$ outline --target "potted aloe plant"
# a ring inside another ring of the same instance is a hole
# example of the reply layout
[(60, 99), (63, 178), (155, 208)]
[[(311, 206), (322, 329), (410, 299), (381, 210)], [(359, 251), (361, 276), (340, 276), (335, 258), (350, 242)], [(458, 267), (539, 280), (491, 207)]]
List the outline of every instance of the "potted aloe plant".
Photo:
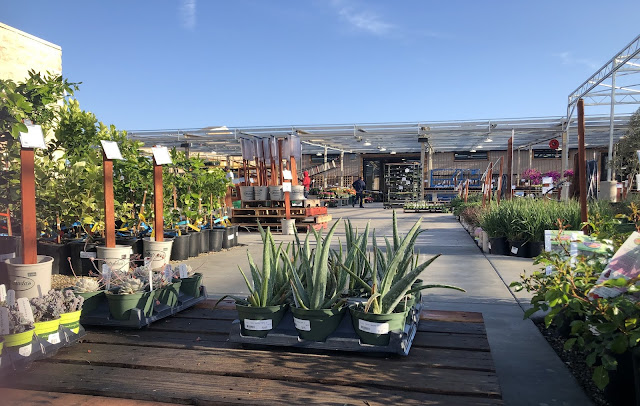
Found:
[[(434, 256), (418, 266), (417, 255), (414, 257), (414, 245), (421, 231), (420, 227), (422, 219), (418, 220), (403, 239), (398, 233), (396, 216), (394, 211), (393, 220), (393, 244), (387, 242), (387, 251), (385, 255), (376, 245), (374, 236), (373, 253), (373, 259), (366, 263), (372, 279), (371, 286), (348, 268), (343, 267), (352, 277), (356, 279), (370, 296), (366, 302), (353, 304), (350, 308), (353, 326), (362, 343), (376, 345), (389, 345), (389, 332), (400, 332), (404, 330), (408, 309), (405, 303), (407, 296), (425, 289), (439, 287), (465, 291), (460, 288), (448, 285), (423, 284), (412, 287), (421, 272), (427, 268), (439, 255)], [(359, 253), (365, 258), (365, 253)]]
[(287, 255), (283, 256), (287, 261), (289, 277), (294, 300), (294, 304), (291, 308), (294, 318), (294, 323), (301, 339), (316, 341), (325, 341), (328, 336), (333, 333), (340, 323), (346, 311), (346, 300), (341, 299), (342, 293), (348, 289), (349, 279), (347, 273), (336, 267), (330, 268), (328, 261), (330, 250), (331, 239), (339, 222), (335, 222), (325, 239), (314, 230), (316, 242), (315, 250), (310, 250), (308, 233), (304, 244), (301, 245), (296, 232), (297, 252), (297, 259), (295, 265), (291, 264)]
[(130, 318), (131, 310), (137, 308), (141, 310), (144, 316), (149, 317), (153, 311), (153, 306), (154, 292), (148, 290), (149, 285), (147, 281), (141, 278), (137, 278), (129, 274), (117, 277), (117, 279), (112, 283), (116, 286), (110, 291), (106, 291), (106, 295), (109, 305), (110, 315), (117, 320), (127, 320)]
[(256, 265), (248, 250), (247, 254), (252, 278), (252, 284), (240, 267), (239, 269), (250, 293), (246, 299), (229, 295), (220, 299), (219, 303), (226, 297), (233, 297), (236, 301), (236, 306), (241, 324), (241, 335), (263, 338), (278, 325), (287, 309), (287, 300), (291, 295), (289, 279), (287, 273), (288, 261), (287, 257), (288, 253), (283, 250), (281, 245), (277, 246), (269, 229), (265, 231), (259, 227), (263, 243), (262, 269)]

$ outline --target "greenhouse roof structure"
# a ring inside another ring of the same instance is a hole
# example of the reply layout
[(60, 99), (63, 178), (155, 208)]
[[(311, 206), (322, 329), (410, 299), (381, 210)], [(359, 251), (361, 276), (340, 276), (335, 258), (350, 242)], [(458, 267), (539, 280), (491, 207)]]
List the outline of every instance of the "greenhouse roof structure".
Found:
[[(284, 138), (291, 134), (296, 134), (301, 138), (304, 154), (311, 154), (338, 151), (348, 153), (408, 153), (421, 151), (421, 141), (426, 143), (435, 152), (470, 151), (474, 149), (497, 150), (506, 150), (508, 139), (514, 135), (514, 149), (530, 148), (539, 149), (549, 148), (549, 140), (562, 138), (563, 129), (567, 127), (567, 117), (531, 118), (391, 123), (355, 124), (299, 125), (243, 127), (228, 127), (224, 126), (186, 129), (129, 131), (129, 137), (144, 142), (145, 146), (162, 145), (170, 147), (189, 147), (191, 152), (201, 152), (235, 156), (241, 155), (240, 139), (272, 137)], [(607, 146), (609, 142), (610, 116), (586, 116), (586, 141), (589, 148)], [(614, 124), (614, 136), (616, 140), (625, 135), (630, 115), (615, 115)], [(568, 148), (577, 148), (577, 137), (573, 137)], [(577, 119), (572, 117), (570, 127), (577, 128)]]

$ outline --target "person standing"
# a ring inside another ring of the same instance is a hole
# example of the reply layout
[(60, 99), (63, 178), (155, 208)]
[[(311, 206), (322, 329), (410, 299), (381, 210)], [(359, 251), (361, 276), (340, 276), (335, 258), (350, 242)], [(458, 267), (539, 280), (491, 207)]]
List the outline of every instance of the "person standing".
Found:
[(304, 171), (303, 174), (302, 184), (304, 187), (304, 197), (308, 199), (310, 187), (311, 183), (311, 179), (309, 176), (309, 175), (308, 171)]
[(363, 182), (362, 177), (358, 177), (358, 178), (352, 185), (356, 193), (355, 198), (352, 204), (352, 207), (355, 207), (356, 202), (359, 201), (359, 204), (360, 208), (363, 208), (364, 196), (364, 191), (366, 186), (364, 180)]

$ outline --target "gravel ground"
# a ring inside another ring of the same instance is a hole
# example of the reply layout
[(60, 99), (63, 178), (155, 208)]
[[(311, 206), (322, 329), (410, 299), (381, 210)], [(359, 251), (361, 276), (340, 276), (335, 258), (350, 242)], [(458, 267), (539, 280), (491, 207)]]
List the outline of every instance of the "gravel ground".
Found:
[(65, 288), (74, 286), (76, 282), (76, 278), (73, 276), (59, 275), (55, 274), (53, 275), (52, 276), (52, 288), (55, 289), (63, 289)]

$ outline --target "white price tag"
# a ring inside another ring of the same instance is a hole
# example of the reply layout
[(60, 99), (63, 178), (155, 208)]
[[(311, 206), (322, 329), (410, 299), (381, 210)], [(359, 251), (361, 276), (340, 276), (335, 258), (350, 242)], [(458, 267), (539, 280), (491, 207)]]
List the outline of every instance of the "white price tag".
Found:
[(292, 180), (292, 172), (289, 170), (283, 170), (283, 179), (288, 180)]
[(167, 147), (152, 147), (152, 151), (155, 162), (158, 165), (171, 164), (172, 162), (171, 157), (170, 155)]
[(1, 284), (0, 287), (0, 302), (4, 302), (6, 299), (7, 294), (5, 285), (3, 284)]
[(19, 348), (18, 351), (19, 355), (26, 357), (30, 356), (32, 352), (32, 344), (30, 343), (26, 345)]
[(48, 337), (47, 341), (52, 344), (59, 344), (61, 341), (59, 332), (55, 332), (57, 333), (50, 334)]
[(105, 288), (107, 291), (110, 290), (111, 278), (111, 271), (108, 265), (103, 263), (102, 268), (102, 277), (105, 284)]
[(15, 305), (15, 291), (11, 289), (7, 291), (6, 302), (8, 307), (11, 307)]
[(255, 331), (261, 331), (270, 330), (273, 328), (272, 321), (271, 319), (265, 320), (257, 320), (245, 319), (244, 322), (245, 329)]
[(233, 240), (234, 239), (234, 235), (232, 234), (228, 236), (227, 239), (229, 240)]
[(144, 267), (147, 268), (148, 268), (151, 262), (151, 258), (149, 257), (145, 257), (144, 260)]
[(488, 245), (488, 249), (491, 250), (491, 244), (489, 241)]
[(172, 272), (171, 265), (169, 264), (167, 264), (164, 269), (164, 275), (167, 282), (171, 282), (172, 280)]
[(186, 264), (179, 264), (177, 268), (178, 272), (179, 272), (179, 276), (182, 280), (182, 278), (187, 278), (188, 276), (188, 272)]
[(34, 318), (30, 303), (28, 299), (26, 298), (21, 298), (17, 299), (18, 310), (25, 319), (30, 322), (34, 322)]
[(124, 159), (121, 154), (118, 144), (114, 141), (101, 140), (101, 142), (106, 158), (111, 160), (115, 159), (120, 160)]
[(282, 188), (283, 192), (291, 192), (292, 190), (292, 186), (291, 182), (283, 182)]
[(9, 312), (8, 308), (4, 307), (0, 307), (0, 335), (7, 335), (10, 333), (9, 324)]
[(297, 330), (306, 331), (310, 331), (311, 329), (309, 320), (305, 320), (299, 319), (294, 317), (294, 321), (295, 327)]
[(36, 148), (45, 149), (46, 147), (43, 134), (42, 129), (40, 125), (27, 125), (27, 133), (20, 132), (20, 141), (22, 148)]
[(389, 334), (389, 323), (381, 323), (371, 322), (364, 320), (359, 320), (359, 329), (364, 332), (375, 334)]
[(91, 252), (81, 251), (80, 254), (80, 258), (90, 259), (91, 258), (96, 258), (97, 256), (97, 252)]
[(517, 255), (517, 254), (519, 250), (517, 247), (511, 247), (511, 252), (512, 254)]
[(148, 277), (149, 281), (149, 291), (153, 291), (153, 272), (150, 268)]

